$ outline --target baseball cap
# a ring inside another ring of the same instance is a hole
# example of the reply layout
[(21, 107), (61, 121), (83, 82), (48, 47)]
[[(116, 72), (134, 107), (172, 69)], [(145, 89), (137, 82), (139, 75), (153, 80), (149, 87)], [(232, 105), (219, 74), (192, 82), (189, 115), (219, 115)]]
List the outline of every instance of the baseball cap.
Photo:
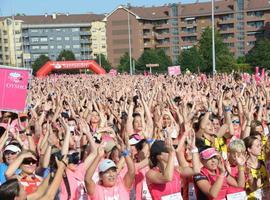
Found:
[(21, 152), (21, 150), (18, 146), (11, 144), (9, 145), (7, 145), (4, 150), (5, 151), (19, 152)]
[(98, 170), (100, 172), (104, 172), (111, 168), (117, 168), (116, 165), (112, 160), (108, 159), (104, 159), (99, 165)]
[(150, 149), (150, 157), (156, 157), (156, 156), (161, 154), (162, 152), (166, 152), (166, 153), (168, 152), (165, 145), (165, 142), (161, 140), (156, 140), (152, 145)]
[(214, 149), (216, 148), (211, 148), (213, 147), (209, 148), (208, 148), (200, 152), (200, 157), (205, 160), (207, 160), (215, 156), (217, 156), (220, 154)]

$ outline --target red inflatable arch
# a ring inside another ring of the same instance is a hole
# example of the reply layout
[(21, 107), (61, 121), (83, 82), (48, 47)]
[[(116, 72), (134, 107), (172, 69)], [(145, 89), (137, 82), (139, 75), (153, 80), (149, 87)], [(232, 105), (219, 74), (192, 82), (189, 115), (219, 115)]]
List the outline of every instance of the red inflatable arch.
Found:
[(106, 74), (106, 71), (93, 60), (85, 60), (83, 61), (49, 61), (46, 63), (37, 71), (36, 76), (38, 77), (42, 77), (47, 75), (51, 72), (55, 70), (59, 70), (80, 69), (89, 69), (93, 71), (94, 73), (99, 74)]

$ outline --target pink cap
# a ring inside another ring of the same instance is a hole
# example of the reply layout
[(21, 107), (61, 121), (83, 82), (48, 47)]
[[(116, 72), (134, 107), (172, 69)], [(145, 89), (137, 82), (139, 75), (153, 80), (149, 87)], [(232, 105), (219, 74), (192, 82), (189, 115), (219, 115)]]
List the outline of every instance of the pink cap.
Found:
[(220, 154), (214, 149), (216, 148), (208, 148), (206, 149), (201, 152), (200, 153), (200, 157), (205, 160), (207, 160), (215, 156), (217, 156)]

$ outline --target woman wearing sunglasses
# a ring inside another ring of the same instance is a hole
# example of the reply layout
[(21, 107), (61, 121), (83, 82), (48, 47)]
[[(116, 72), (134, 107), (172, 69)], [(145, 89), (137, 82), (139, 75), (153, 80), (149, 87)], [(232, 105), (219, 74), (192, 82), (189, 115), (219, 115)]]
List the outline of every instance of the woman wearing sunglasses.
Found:
[[(225, 200), (228, 191), (229, 185), (238, 187), (243, 185), (238, 184), (244, 182), (244, 170), (239, 170), (239, 174), (238, 180), (236, 180), (226, 172), (223, 161), (219, 153), (212, 147), (203, 147), (200, 153), (201, 161), (203, 165), (202, 170), (201, 168), (201, 173), (194, 176), (194, 182), (196, 183), (197, 195), (197, 199), (204, 200)], [(238, 162), (242, 164), (242, 160)]]
[(8, 180), (14, 176), (16, 170), (19, 168), (21, 169), (21, 173), (15, 176), (23, 186), (27, 194), (30, 194), (36, 191), (38, 187), (41, 183), (43, 179), (42, 178), (42, 177), (36, 175), (35, 173), (37, 169), (38, 160), (36, 154), (33, 152), (28, 150), (28, 151), (23, 152), (16, 158), (12, 164), (10, 164), (5, 174)]

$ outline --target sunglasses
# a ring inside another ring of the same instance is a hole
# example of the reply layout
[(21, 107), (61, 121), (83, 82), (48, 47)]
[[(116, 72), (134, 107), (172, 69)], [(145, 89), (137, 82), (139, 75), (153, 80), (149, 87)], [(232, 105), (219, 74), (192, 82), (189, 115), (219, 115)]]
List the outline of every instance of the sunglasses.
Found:
[(31, 158), (25, 158), (22, 163), (22, 164), (27, 165), (31, 165), (29, 164), (35, 165), (37, 162), (38, 161)]
[(7, 151), (4, 152), (4, 155), (10, 155), (8, 154), (15, 155), (17, 154), (17, 152), (15, 152), (7, 150)]
[(240, 124), (240, 120), (232, 120), (232, 123), (235, 124)]

